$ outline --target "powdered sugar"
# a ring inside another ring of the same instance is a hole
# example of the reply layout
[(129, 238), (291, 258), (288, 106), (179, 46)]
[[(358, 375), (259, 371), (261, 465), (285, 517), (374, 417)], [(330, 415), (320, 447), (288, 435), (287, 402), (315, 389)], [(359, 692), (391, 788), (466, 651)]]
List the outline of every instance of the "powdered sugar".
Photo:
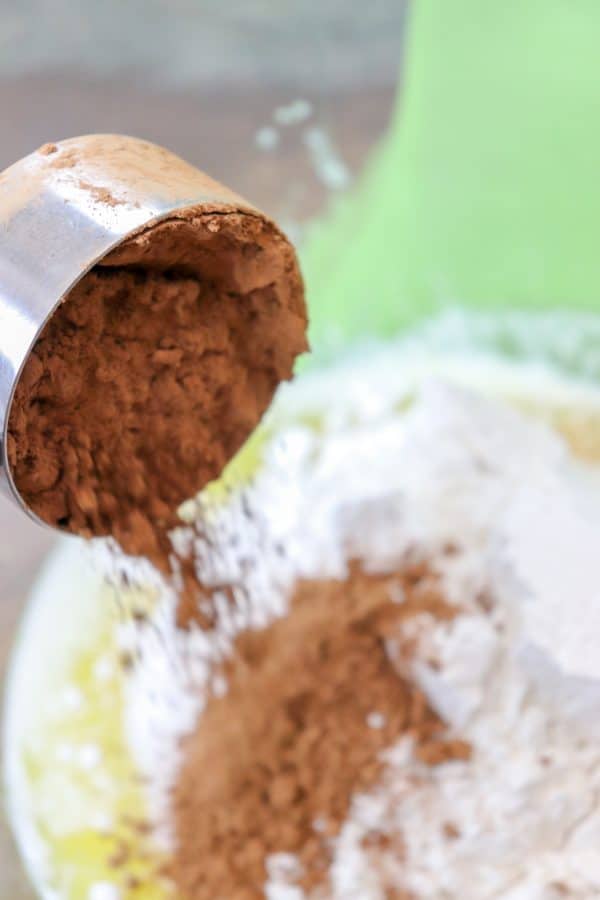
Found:
[[(211, 685), (215, 664), (230, 652), (235, 636), (247, 628), (260, 628), (286, 613), (292, 587), (297, 578), (344, 576), (349, 558), (359, 556), (370, 570), (385, 571), (415, 549), (438, 566), (447, 597), (461, 608), (450, 623), (423, 616), (406, 622), (404, 635), (417, 648), (409, 660), (394, 641), (387, 649), (402, 673), (416, 679), (450, 727), (473, 745), (473, 759), (428, 767), (413, 759), (409, 740), (390, 749), (385, 778), (373, 795), (356, 797), (349, 818), (336, 843), (331, 876), (333, 900), (380, 900), (391, 885), (424, 898), (552, 898), (566, 886), (574, 897), (590, 898), (600, 889), (600, 655), (594, 651), (600, 636), (600, 483), (592, 467), (575, 461), (563, 440), (544, 425), (528, 419), (500, 403), (435, 381), (417, 389), (410, 408), (400, 415), (383, 388), (366, 396), (366, 379), (361, 397), (347, 400), (313, 427), (290, 422), (281, 426), (251, 484), (218, 506), (204, 498), (193, 511), (199, 525), (181, 529), (173, 539), (180, 550), (192, 549), (204, 583), (223, 593), (213, 630), (181, 632), (175, 623), (175, 598), (166, 591), (147, 622), (128, 627), (122, 638), (137, 660), (128, 688), (128, 731), (140, 768), (150, 779), (156, 817), (169, 825), (168, 789), (177, 772), (180, 737), (193, 727), (211, 687), (222, 693), (227, 684)], [(270, 900), (298, 900), (293, 860), (272, 858), (265, 892)], [(365, 850), (364, 839), (372, 830), (394, 835), (388, 850)], [(349, 391), (342, 374), (336, 387)], [(306, 409), (320, 405), (304, 398)]]
[[(427, 768), (413, 759), (405, 743), (390, 753), (387, 775), (375, 795), (355, 798), (353, 811), (337, 842), (332, 874), (332, 896), (341, 900), (382, 898), (387, 887), (403, 888), (420, 898), (493, 897), (511, 898), (590, 897), (600, 892), (600, 733), (600, 665), (594, 646), (600, 637), (598, 588), (600, 571), (600, 491), (593, 471), (571, 460), (560, 439), (502, 409), (457, 393), (436, 390), (425, 395), (408, 418), (404, 460), (410, 478), (403, 495), (414, 516), (421, 541), (453, 539), (461, 550), (440, 563), (448, 594), (458, 602), (464, 612), (451, 622), (413, 621), (406, 625), (419, 649), (402, 671), (417, 679), (438, 711), (475, 748), (472, 760)], [(374, 858), (363, 847), (364, 838), (373, 831), (402, 835), (402, 854), (393, 849)]]

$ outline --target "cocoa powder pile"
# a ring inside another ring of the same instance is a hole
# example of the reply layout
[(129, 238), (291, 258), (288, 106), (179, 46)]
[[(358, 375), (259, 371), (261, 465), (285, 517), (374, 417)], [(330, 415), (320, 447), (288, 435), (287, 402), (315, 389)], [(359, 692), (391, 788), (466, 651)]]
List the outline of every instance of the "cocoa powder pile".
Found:
[(145, 556), (167, 571), (170, 548), (167, 531), (177, 524), (177, 507), (217, 476), (258, 423), (280, 381), (291, 377), (295, 357), (306, 349), (306, 318), (301, 279), (293, 249), (276, 227), (259, 213), (198, 209), (144, 231), (112, 252), (77, 285), (50, 320), (30, 356), (17, 387), (9, 422), (8, 449), (11, 471), (17, 488), (31, 509), (46, 523), (85, 536), (112, 535), (128, 554)]
[[(211, 698), (184, 750), (184, 761), (172, 799), (178, 846), (170, 875), (188, 900), (263, 900), (267, 857), (274, 852), (295, 853), (303, 870), (297, 883), (307, 892), (319, 886), (327, 897), (332, 840), (344, 824), (353, 796), (377, 784), (384, 768), (380, 753), (403, 736), (413, 737), (416, 756), (429, 765), (469, 757), (470, 749), (463, 741), (451, 739), (421, 692), (398, 674), (386, 651), (386, 639), (396, 635), (403, 620), (422, 611), (444, 619), (454, 616), (426, 565), (419, 562), (388, 575), (368, 575), (355, 563), (346, 579), (299, 582), (288, 616), (265, 629), (241, 634), (225, 673), (229, 687), (225, 696)], [(370, 834), (368, 852), (374, 855), (392, 842), (399, 858), (402, 854), (402, 836)], [(387, 898), (407, 897), (390, 883)], [(390, 599), (394, 590), (402, 589), (405, 600), (400, 604)], [(377, 718), (377, 728), (368, 724), (373, 713)]]

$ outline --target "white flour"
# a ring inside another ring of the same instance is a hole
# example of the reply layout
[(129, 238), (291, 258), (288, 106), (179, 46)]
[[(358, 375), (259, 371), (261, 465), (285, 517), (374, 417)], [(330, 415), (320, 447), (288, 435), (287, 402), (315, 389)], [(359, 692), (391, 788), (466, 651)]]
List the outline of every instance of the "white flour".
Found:
[[(357, 797), (336, 847), (333, 871), (334, 898), (384, 900), (386, 886), (402, 887), (422, 898), (523, 898), (597, 897), (600, 892), (600, 501), (598, 476), (571, 460), (559, 440), (490, 405), (440, 390), (431, 394), (413, 411), (403, 458), (409, 480), (405, 493), (424, 543), (434, 534), (462, 545), (461, 553), (442, 564), (448, 593), (465, 611), (451, 623), (438, 623), (427, 617), (408, 625), (419, 639), (419, 650), (409, 668), (440, 714), (474, 747), (473, 760), (428, 768), (414, 762), (406, 745), (393, 748), (384, 782), (371, 797)], [(401, 833), (407, 857), (369, 859), (360, 844), (371, 829)]]
[[(208, 539), (183, 528), (176, 538), (182, 548), (193, 542), (204, 582), (240, 584), (234, 606), (223, 597), (215, 634), (176, 632), (173, 599), (164, 601), (150, 626), (128, 630), (122, 639), (141, 658), (129, 688), (129, 735), (140, 766), (153, 778), (155, 813), (168, 823), (168, 789), (177, 771), (177, 741), (197, 720), (213, 662), (229, 652), (234, 637), (246, 627), (262, 627), (285, 613), (292, 584), (300, 576), (343, 576), (349, 556), (360, 556), (371, 570), (386, 570), (414, 547), (438, 563), (448, 597), (462, 608), (455, 621), (441, 623), (424, 616), (407, 625), (419, 648), (409, 664), (392, 643), (389, 650), (400, 669), (419, 682), (442, 717), (473, 746), (473, 759), (430, 768), (416, 762), (406, 741), (390, 750), (385, 779), (372, 795), (357, 797), (334, 850), (332, 900), (385, 900), (392, 885), (424, 898), (535, 900), (600, 896), (600, 480), (592, 469), (574, 461), (560, 437), (500, 404), (443, 384), (430, 383), (420, 390), (409, 411), (392, 415), (388, 404), (348, 403), (346, 413), (326, 422), (320, 435), (298, 424), (287, 427), (267, 450), (267, 462), (245, 495), (208, 514)], [(293, 884), (294, 860), (274, 858), (269, 862), (268, 900), (295, 900), (304, 896)], [(399, 832), (405, 848), (404, 858), (362, 850), (362, 839), (372, 830)], [(441, 547), (456, 544), (457, 553), (442, 556)]]

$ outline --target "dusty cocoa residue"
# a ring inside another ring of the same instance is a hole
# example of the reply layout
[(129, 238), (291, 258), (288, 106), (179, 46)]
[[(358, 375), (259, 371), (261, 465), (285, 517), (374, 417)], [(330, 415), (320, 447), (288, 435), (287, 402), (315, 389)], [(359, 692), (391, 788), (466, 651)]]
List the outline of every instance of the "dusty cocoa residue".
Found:
[[(378, 784), (384, 767), (380, 753), (406, 734), (413, 737), (416, 753), (428, 764), (468, 755), (468, 746), (451, 738), (419, 689), (399, 675), (386, 650), (386, 641), (397, 633), (403, 620), (422, 611), (447, 619), (455, 614), (441, 594), (434, 576), (422, 565), (408, 565), (391, 575), (369, 575), (353, 564), (346, 580), (306, 581), (298, 584), (289, 614), (263, 631), (250, 631), (239, 637), (226, 673), (229, 687), (224, 697), (211, 697), (195, 731), (184, 746), (184, 760), (172, 799), (178, 846), (171, 873), (182, 895), (192, 900), (262, 900), (267, 876), (265, 862), (270, 853), (287, 852), (297, 855), (303, 870), (298, 882), (305, 890), (328, 886), (333, 840), (346, 819), (353, 796)], [(386, 842), (395, 842), (401, 859), (402, 836), (377, 835), (367, 849), (376, 855)], [(408, 897), (403, 891), (390, 886), (388, 897)], [(403, 603), (393, 601), (402, 588)]]
[(81, 189), (85, 190), (97, 201), (111, 207), (128, 204), (126, 200), (117, 198), (108, 188), (99, 186), (80, 179), (77, 184)]
[(62, 150), (59, 157), (50, 164), (53, 169), (61, 169), (72, 168), (76, 166), (80, 158), (80, 154), (78, 148), (68, 148), (70, 149), (56, 148)]
[(38, 149), (38, 153), (45, 156), (48, 156), (58, 152), (58, 148), (56, 144), (52, 143), (46, 143)]
[(122, 245), (82, 280), (54, 314), (32, 352), (17, 387), (9, 422), (8, 454), (17, 489), (34, 512), (47, 523), (87, 536), (112, 535), (127, 553), (146, 556), (166, 570), (170, 546), (166, 532), (177, 523), (177, 507), (217, 476), (259, 421), (280, 381), (290, 377), (296, 356), (305, 349), (306, 320), (301, 281), (293, 249), (272, 223), (260, 216), (231, 211), (226, 213), (205, 212), (160, 224)]

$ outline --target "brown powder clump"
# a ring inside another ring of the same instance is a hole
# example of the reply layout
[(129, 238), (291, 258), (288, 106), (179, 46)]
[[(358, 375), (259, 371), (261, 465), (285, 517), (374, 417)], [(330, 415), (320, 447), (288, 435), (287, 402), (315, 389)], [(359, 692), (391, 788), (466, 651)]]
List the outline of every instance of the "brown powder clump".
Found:
[[(171, 874), (183, 896), (193, 900), (262, 900), (267, 876), (265, 862), (269, 854), (282, 851), (296, 854), (302, 865), (301, 885), (305, 890), (328, 885), (332, 841), (346, 819), (353, 796), (378, 784), (384, 769), (380, 753), (406, 734), (413, 736), (416, 753), (428, 764), (469, 755), (467, 744), (447, 738), (443, 724), (417, 688), (399, 675), (386, 652), (386, 639), (396, 634), (403, 620), (423, 610), (437, 617), (450, 618), (455, 613), (439, 593), (436, 580), (423, 565), (408, 565), (392, 575), (368, 575), (354, 564), (346, 580), (309, 581), (298, 584), (289, 614), (266, 629), (241, 634), (225, 673), (229, 684), (227, 695), (210, 699), (195, 732), (184, 745), (184, 760), (172, 799), (178, 846)], [(373, 835), (373, 854), (395, 839), (401, 856), (401, 836)], [(400, 585), (405, 602), (392, 601)], [(407, 896), (390, 885), (390, 897)], [(368, 725), (372, 713), (377, 713), (376, 728)]]
[(296, 356), (305, 349), (306, 319), (301, 279), (292, 247), (272, 223), (258, 213), (200, 209), (150, 228), (123, 244), (90, 272), (72, 291), (48, 323), (29, 358), (16, 391), (9, 422), (8, 452), (13, 480), (26, 503), (45, 523), (86, 536), (113, 535), (127, 553), (146, 556), (167, 570), (170, 547), (166, 532), (177, 523), (176, 508), (219, 474), (260, 420), (279, 382), (290, 377)]

